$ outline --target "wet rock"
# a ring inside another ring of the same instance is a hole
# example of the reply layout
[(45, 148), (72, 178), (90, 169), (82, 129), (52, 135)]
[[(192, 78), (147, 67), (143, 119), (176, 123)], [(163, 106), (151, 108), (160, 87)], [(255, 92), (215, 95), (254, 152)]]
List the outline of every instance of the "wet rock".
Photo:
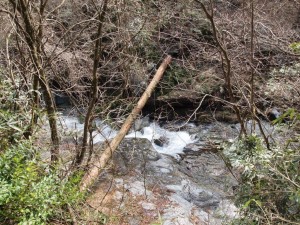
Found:
[(175, 159), (171, 158), (173, 157), (163, 156), (162, 158), (156, 161), (151, 163), (151, 164), (153, 168), (156, 173), (170, 173), (175, 170), (174, 169)]
[(194, 154), (199, 154), (199, 150), (203, 147), (205, 143), (203, 142), (199, 142), (195, 143), (191, 143), (185, 146), (183, 150), (184, 153), (188, 153), (191, 154), (196, 153)]
[(140, 131), (145, 127), (150, 126), (150, 120), (149, 116), (144, 116), (146, 117), (140, 118), (135, 120), (133, 127), (133, 130), (136, 131)]
[(237, 185), (237, 181), (232, 177), (227, 168), (226, 165), (220, 157), (216, 154), (212, 152), (203, 152), (197, 155), (195, 154), (189, 154), (185, 155), (183, 160), (179, 164), (178, 168), (181, 172), (189, 177), (193, 180), (199, 182), (203, 185), (210, 186), (214, 189), (226, 191), (230, 191), (234, 185)]
[(156, 161), (160, 159), (160, 153), (156, 152), (149, 140), (141, 138), (126, 138), (119, 147), (112, 157), (115, 166), (114, 167), (115, 172), (123, 175), (128, 173), (132, 170), (144, 170), (147, 162), (152, 161)]
[(163, 136), (159, 137), (161, 138), (155, 139), (154, 138), (154, 143), (159, 146), (162, 147), (169, 144), (169, 139)]
[(204, 206), (205, 208), (212, 207), (212, 210), (213, 209), (217, 208), (218, 204), (219, 204), (220, 200), (216, 194), (214, 194), (210, 191), (205, 189), (194, 183), (189, 180), (183, 180), (180, 185), (169, 185), (166, 187), (172, 190), (182, 197), (187, 201), (196, 205), (203, 208)]
[(194, 130), (198, 130), (197, 126), (193, 123), (188, 123), (184, 121), (183, 122), (173, 121), (175, 122), (169, 121), (161, 121), (160, 124), (161, 127), (170, 131), (182, 131), (182, 130), (190, 132), (188, 133), (193, 133)]
[[(219, 215), (228, 216), (229, 219), (236, 215), (236, 209), (228, 197), (233, 195), (232, 187), (237, 183), (221, 158), (216, 154), (212, 152), (199, 150), (203, 147), (203, 141), (210, 138), (220, 131), (226, 138), (229, 134), (224, 135), (224, 127), (219, 124), (215, 126), (211, 126), (203, 133), (202, 127), (198, 132), (205, 135), (200, 142), (186, 146), (182, 159), (178, 160), (171, 156), (157, 153), (152, 146), (150, 141), (145, 139), (133, 138), (126, 138), (113, 157), (113, 170), (103, 172), (98, 183), (98, 190), (104, 191), (109, 189), (109, 194), (105, 193), (105, 198), (110, 198), (114, 200), (114, 205), (110, 206), (112, 209), (112, 215), (118, 215), (126, 213), (127, 216), (122, 218), (126, 224), (146, 224), (157, 223), (157, 218), (161, 218), (162, 224), (177, 224), (182, 225), (191, 224), (204, 224), (208, 223), (214, 225), (222, 224), (222, 219)], [(90, 198), (96, 203), (89, 203), (93, 206), (97, 207), (99, 197), (96, 194)], [(118, 178), (119, 171), (121, 171), (122, 178)]]
[(67, 107), (71, 105), (70, 97), (65, 94), (59, 94), (55, 93), (54, 96), (55, 105), (58, 107)]

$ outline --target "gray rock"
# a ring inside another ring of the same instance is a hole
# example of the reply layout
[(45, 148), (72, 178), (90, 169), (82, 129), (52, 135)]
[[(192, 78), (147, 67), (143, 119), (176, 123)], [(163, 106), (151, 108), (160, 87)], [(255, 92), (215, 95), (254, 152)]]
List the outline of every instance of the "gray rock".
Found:
[(122, 175), (126, 174), (132, 170), (140, 170), (142, 171), (146, 169), (147, 162), (152, 161), (156, 161), (160, 159), (160, 153), (156, 152), (149, 140), (141, 138), (125, 138), (117, 150), (113, 155), (112, 160), (113, 158), (114, 168), (117, 173)]
[(140, 218), (133, 217), (129, 217), (129, 222), (128, 220), (129, 224), (130, 225), (140, 225), (141, 223), (141, 222)]
[(149, 116), (145, 116), (145, 117), (137, 119), (135, 121), (133, 125), (133, 131), (140, 131), (145, 127), (150, 126), (150, 120)]
[(143, 208), (143, 209), (148, 210), (156, 210), (157, 207), (153, 204), (153, 203), (143, 202), (141, 204)]
[(71, 106), (71, 101), (69, 96), (65, 94), (61, 94), (55, 93), (54, 96), (55, 105), (58, 107), (66, 107)]
[(272, 109), (268, 109), (266, 112), (267, 118), (271, 121), (275, 120), (280, 117), (282, 113), (279, 112), (278, 109), (274, 108), (270, 108)]
[(159, 137), (161, 138), (155, 139), (154, 140), (154, 144), (158, 145), (158, 146), (162, 147), (169, 144), (169, 139), (163, 136)]
[[(237, 183), (221, 158), (215, 153), (201, 150), (206, 139), (209, 140), (220, 132), (222, 138), (231, 137), (231, 133), (224, 134), (224, 127), (217, 124), (207, 128), (205, 132), (199, 130), (199, 135), (202, 137), (200, 142), (186, 147), (186, 151), (182, 155), (182, 159), (178, 161), (172, 156), (157, 153), (152, 146), (151, 142), (146, 139), (134, 138), (125, 138), (113, 158), (114, 175), (122, 174), (122, 179), (113, 177), (116, 190), (112, 188), (111, 193), (115, 193), (113, 199), (118, 200), (117, 205), (122, 205), (122, 210), (127, 210), (123, 203), (126, 195), (128, 195), (130, 202), (136, 200), (136, 205), (142, 210), (145, 215), (153, 215), (159, 212), (163, 224), (203, 224), (207, 223), (217, 225), (222, 224), (222, 219), (220, 219), (220, 215), (228, 216), (228, 220), (236, 215), (236, 209), (228, 197), (233, 195), (232, 187)], [(138, 224), (142, 221), (140, 213), (127, 218), (127, 224)], [(102, 186), (111, 182), (102, 178)], [(130, 205), (128, 210), (131, 210)]]
[[(245, 123), (245, 127), (248, 133), (252, 133), (258, 135), (258, 136), (262, 136), (262, 135), (261, 131), (257, 122), (252, 120), (250, 120)], [(267, 122), (263, 121), (261, 121), (261, 124), (263, 131), (265, 135), (270, 137), (273, 136), (276, 127)], [(236, 124), (236, 128), (239, 130), (241, 129), (240, 126), (241, 128), (240, 124)]]

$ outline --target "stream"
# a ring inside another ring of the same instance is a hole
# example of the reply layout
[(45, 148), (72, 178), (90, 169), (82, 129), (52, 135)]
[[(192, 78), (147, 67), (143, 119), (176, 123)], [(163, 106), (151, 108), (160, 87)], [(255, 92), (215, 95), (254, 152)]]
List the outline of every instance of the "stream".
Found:
[[(236, 125), (217, 122), (210, 124), (196, 126), (192, 123), (168, 123), (161, 126), (155, 122), (150, 122), (148, 118), (143, 118), (135, 121), (133, 127), (114, 154), (110, 164), (106, 170), (101, 173), (98, 180), (92, 189), (92, 193), (88, 200), (89, 205), (111, 217), (116, 218), (116, 222), (110, 224), (128, 224), (132, 225), (147, 224), (181, 225), (204, 224), (223, 224), (237, 216), (237, 210), (232, 201), (234, 195), (233, 190), (237, 182), (217, 152), (221, 142), (231, 140), (237, 137), (238, 129)], [(97, 119), (93, 133), (94, 151), (94, 161), (100, 155), (103, 141), (113, 138), (118, 132)], [(73, 138), (65, 140), (64, 143), (70, 145), (74, 138), (82, 134), (83, 126), (79, 119), (73, 116), (61, 115), (60, 120), (61, 130), (65, 135)]]

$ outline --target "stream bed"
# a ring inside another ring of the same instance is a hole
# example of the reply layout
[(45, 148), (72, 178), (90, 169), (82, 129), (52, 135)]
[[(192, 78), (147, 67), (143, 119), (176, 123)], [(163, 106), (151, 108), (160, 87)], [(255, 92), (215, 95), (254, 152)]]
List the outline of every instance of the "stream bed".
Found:
[[(101, 174), (97, 182), (92, 188), (92, 193), (88, 200), (90, 206), (104, 213), (110, 218), (114, 218), (114, 221), (108, 224), (128, 224), (132, 225), (149, 224), (179, 225), (206, 224), (224, 224), (237, 216), (237, 210), (232, 201), (234, 196), (233, 189), (237, 184), (235, 177), (231, 174), (218, 152), (221, 147), (219, 143), (238, 137), (238, 127), (229, 124), (216, 122), (212, 124), (195, 126), (194, 124), (170, 123), (161, 126), (144, 118), (136, 121), (134, 127), (125, 138), (113, 156), (110, 164)], [(95, 150), (93, 159), (96, 161), (101, 152), (103, 141), (113, 138), (118, 132), (100, 121), (96, 121), (93, 139)], [(70, 135), (79, 136), (83, 129), (83, 125), (76, 117), (68, 116), (61, 116), (60, 122), (64, 131)]]

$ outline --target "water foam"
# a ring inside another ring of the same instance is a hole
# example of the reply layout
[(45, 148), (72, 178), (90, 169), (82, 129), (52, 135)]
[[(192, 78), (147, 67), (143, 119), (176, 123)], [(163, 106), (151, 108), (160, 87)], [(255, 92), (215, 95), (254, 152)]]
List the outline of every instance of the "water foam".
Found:
[[(144, 127), (141, 131), (136, 131), (126, 135), (126, 138), (145, 138), (149, 140), (152, 144), (156, 151), (163, 154), (167, 154), (176, 157), (177, 154), (182, 153), (184, 148), (187, 144), (195, 142), (195, 140), (188, 132), (182, 131), (170, 131), (160, 127), (157, 123), (153, 122), (148, 127)], [(96, 120), (96, 128), (93, 133), (93, 137), (94, 143), (102, 142), (113, 138), (117, 135), (117, 131), (113, 129), (108, 125), (99, 120)], [(74, 132), (83, 133), (84, 125), (77, 117), (67, 116), (61, 116), (61, 123), (64, 129)], [(162, 137), (168, 141), (161, 146), (159, 146), (154, 143), (154, 140)]]
[[(195, 141), (188, 132), (182, 131), (170, 131), (160, 127), (159, 125), (153, 122), (148, 127), (144, 127), (141, 131), (131, 133), (126, 136), (127, 137), (147, 138), (150, 141), (157, 152), (174, 156), (180, 153), (182, 153), (184, 148), (187, 144), (192, 143)], [(158, 139), (162, 137), (167, 140), (167, 143), (163, 144), (163, 146), (159, 146), (154, 143), (154, 139)]]

